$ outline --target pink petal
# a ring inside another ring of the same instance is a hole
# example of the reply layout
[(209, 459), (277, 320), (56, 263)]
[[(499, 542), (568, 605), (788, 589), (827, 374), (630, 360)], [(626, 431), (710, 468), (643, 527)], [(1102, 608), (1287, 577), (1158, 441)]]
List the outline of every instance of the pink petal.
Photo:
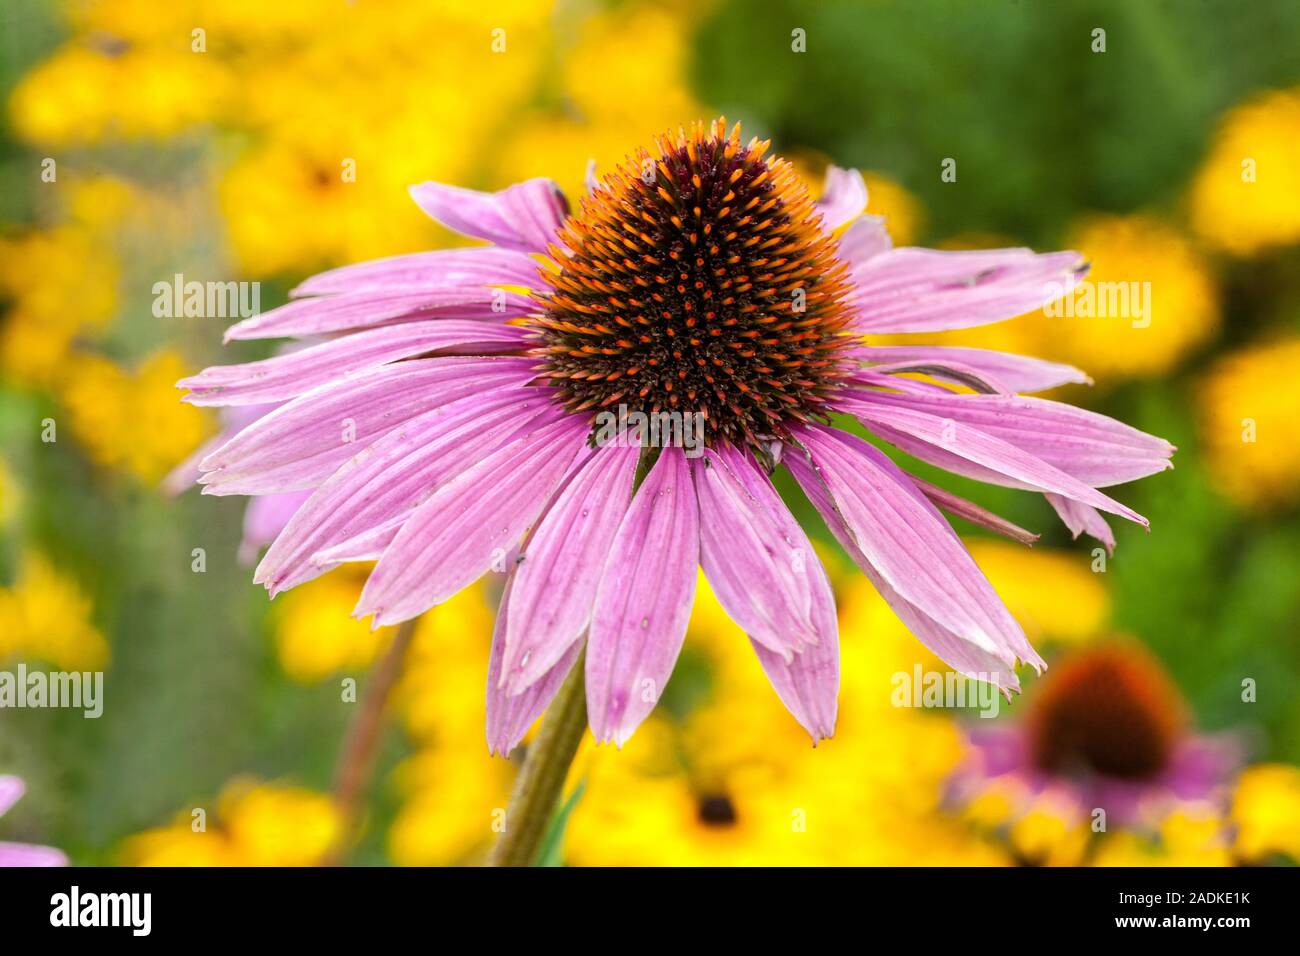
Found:
[(291, 298), (329, 294), (369, 292), (422, 291), (446, 288), (469, 288), (490, 285), (510, 285), (531, 288), (538, 284), (539, 276), (537, 264), (526, 252), (492, 247), (435, 250), (374, 260), (345, 266), (318, 274), (304, 281), (289, 294)]
[(1068, 384), (1091, 384), (1092, 380), (1083, 371), (1068, 365), (999, 351), (964, 347), (887, 346), (862, 349), (868, 360), (884, 363), (907, 362), (953, 362), (976, 370), (991, 377), (1012, 392), (1036, 392)]
[(813, 580), (812, 624), (819, 637), (818, 644), (806, 646), (789, 660), (751, 639), (754, 649), (769, 680), (784, 705), (811, 736), (815, 745), (820, 740), (833, 736), (837, 714), (839, 682), (839, 651), (837, 614), (829, 580), (815, 552), (810, 552), (807, 573)]
[[(857, 436), (821, 426), (801, 426), (793, 431), (812, 456), (812, 467), (819, 474), (839, 514), (868, 564), (903, 598), (950, 631), (1012, 667), (1016, 658), (1041, 663), (1020, 628), (946, 521), (903, 472), (879, 451)], [(809, 470), (795, 466), (791, 470), (808, 493)]]
[(463, 398), (523, 387), (534, 375), (534, 360), (520, 357), (444, 358), (410, 360), (372, 368), (310, 391), (282, 405), (233, 436), (202, 459), (205, 494), (264, 494), (313, 488), (376, 439), (418, 415)]
[(1041, 536), (1030, 532), (966, 499), (940, 487), (910, 475), (911, 480), (923, 494), (940, 509), (1023, 544), (1031, 547)]
[(425, 501), (433, 490), (496, 451), (564, 414), (551, 400), (551, 389), (541, 387), (470, 397), (427, 412), (383, 436), (336, 471), (306, 501), (272, 545), (254, 574), (254, 582), (265, 584), (273, 595), (319, 575), (323, 568), (312, 560), (316, 553), (373, 530), (406, 513)]
[(848, 222), (863, 212), (868, 200), (867, 189), (861, 173), (855, 169), (844, 169), (832, 165), (827, 168), (822, 196), (816, 203), (817, 210), (821, 213), (823, 229), (829, 232)]
[(54, 867), (67, 866), (70, 862), (64, 853), (54, 848), (24, 844), (0, 842), (0, 868), (19, 867)]
[(26, 786), (22, 779), (14, 775), (0, 775), (0, 816), (4, 815), (25, 794)]
[(515, 581), (513, 577), (507, 584), (499, 608), (493, 635), (488, 669), (486, 707), (486, 734), (490, 753), (507, 756), (523, 738), (533, 723), (546, 709), (573, 667), (582, 646), (580, 641), (571, 642), (555, 662), (520, 693), (509, 695), (504, 687), (502, 666), (506, 633), (509, 618), (508, 609)]
[(531, 252), (545, 252), (568, 214), (561, 190), (550, 180), (536, 177), (494, 193), (483, 192), (432, 182), (428, 182), (410, 187), (411, 196), (425, 213), (448, 228), (466, 235), (490, 241), (499, 246)]
[(1108, 553), (1113, 554), (1116, 542), (1113, 532), (1104, 518), (1094, 507), (1051, 493), (1044, 495), (1076, 540), (1081, 533), (1086, 533), (1103, 543)]
[(605, 562), (630, 501), (639, 447), (601, 447), (571, 479), (544, 516), (524, 550), (522, 562), (515, 569), (509, 604), (511, 626), (505, 631), (502, 676), (507, 694), (518, 694), (540, 679), (573, 647), (588, 625)]
[(1072, 251), (1037, 255), (1025, 248), (984, 251), (947, 251), (916, 248), (900, 248), (881, 253), (851, 271), (858, 287), (852, 301), (858, 312), (857, 331), (873, 333), (921, 332), (965, 328), (1005, 320), (1041, 307), (1070, 291), (1086, 270), (1081, 257)]
[(598, 590), (589, 634), (586, 667), (588, 709), (591, 728), (598, 742), (612, 740), (620, 747), (653, 709), (671, 674), (685, 635), (694, 597), (699, 551), (699, 512), (686, 458), (680, 448), (666, 447), (641, 485), (619, 529)]
[[(934, 653), (960, 673), (991, 682), (1007, 690), (1019, 691), (1019, 682), (1014, 670), (1008, 668), (1001, 658), (989, 653), (945, 628), (903, 597), (888, 584), (859, 547), (855, 536), (843, 517), (822, 476), (796, 448), (783, 460), (833, 534), (911, 633)], [(1037, 666), (1042, 666), (1036, 655), (1028, 659)]]
[(1005, 440), (966, 423), (927, 412), (886, 402), (878, 403), (877, 397), (890, 398), (879, 393), (857, 391), (837, 396), (837, 406), (854, 415), (871, 430), (883, 425), (890, 436), (901, 432), (937, 449), (974, 463), (1033, 489), (1060, 494), (1122, 516), (1146, 526), (1148, 522), (1135, 512), (1068, 474)]
[[(941, 393), (894, 395), (877, 392), (871, 394), (872, 404), (919, 410), (975, 428), (1018, 447), (1091, 487), (1103, 487), (1135, 480), (1172, 467), (1168, 459), (1175, 450), (1168, 442), (1101, 415), (1062, 403), (1026, 396), (984, 395), (957, 395)], [(996, 472), (984, 469), (971, 477), (997, 484), (1010, 484)], [(960, 474), (969, 473), (950, 466), (955, 456), (938, 455), (934, 463)], [(932, 458), (913, 447), (898, 446), (930, 462)]]
[(225, 341), (314, 336), (433, 319), (503, 321), (524, 316), (537, 310), (537, 303), (526, 294), (479, 285), (470, 287), (411, 290), (389, 289), (298, 299), (235, 324), (225, 332)]
[(411, 507), (398, 513), (380, 524), (359, 534), (312, 554), (311, 561), (323, 570), (328, 570), (342, 563), (353, 562), (371, 562), (379, 559), (415, 509)]
[[(963, 385), (977, 392), (988, 394), (1011, 394), (1012, 390), (995, 377), (982, 370), (950, 360), (946, 361), (937, 360), (928, 361), (904, 360), (872, 366), (867, 370), (874, 378), (873, 384), (879, 383), (882, 376), (886, 376), (888, 386), (892, 388), (898, 380), (896, 376), (905, 373), (927, 374), (933, 377)], [(941, 393), (950, 393), (949, 388), (943, 387)], [(863, 373), (859, 372), (853, 377), (860, 378)]]
[(397, 360), (438, 352), (446, 354), (488, 354), (515, 351), (527, 345), (527, 332), (516, 327), (476, 321), (428, 320), (362, 331), (318, 345), (260, 361), (235, 365), (211, 367), (178, 383), (178, 387), (191, 390), (184, 400), (196, 405), (243, 405), (284, 401), (358, 371)]
[(887, 230), (884, 217), (866, 215), (862, 215), (848, 227), (839, 240), (838, 251), (839, 257), (848, 263), (851, 268), (859, 266), (892, 248), (892, 240)]
[(354, 613), (359, 617), (372, 614), (376, 627), (405, 621), (447, 600), (489, 570), (519, 539), (539, 514), (569, 468), (589, 431), (586, 421), (567, 415), (533, 430), (523, 438), (492, 453), (436, 489), (426, 502), (417, 507), (393, 540), (368, 579)]
[(724, 449), (706, 449), (703, 458), (691, 465), (700, 514), (700, 563), (721, 605), (750, 638), (786, 659), (821, 639), (811, 619), (814, 589), (822, 585), (822, 577), (808, 571), (810, 560), (816, 561), (808, 538), (751, 456), (730, 446)]

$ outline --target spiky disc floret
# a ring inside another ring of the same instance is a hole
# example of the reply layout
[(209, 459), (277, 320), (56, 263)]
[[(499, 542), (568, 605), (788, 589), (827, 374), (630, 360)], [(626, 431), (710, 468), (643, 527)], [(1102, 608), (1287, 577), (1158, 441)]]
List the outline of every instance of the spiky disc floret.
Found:
[(740, 143), (738, 123), (729, 133), (722, 120), (657, 140), (655, 154), (644, 149), (605, 178), (603, 184), (582, 201), (581, 213), (568, 220), (551, 252), (556, 269), (546, 274), (550, 289), (537, 295), (544, 311), (532, 320), (542, 335), (545, 371), (574, 412), (626, 404), (630, 411), (702, 413), (707, 441), (758, 444), (766, 437), (783, 435), (785, 423), (825, 417), (826, 403), (849, 366), (842, 353), (855, 340), (847, 334), (849, 279), (803, 183), (787, 161), (764, 157), (768, 142)]

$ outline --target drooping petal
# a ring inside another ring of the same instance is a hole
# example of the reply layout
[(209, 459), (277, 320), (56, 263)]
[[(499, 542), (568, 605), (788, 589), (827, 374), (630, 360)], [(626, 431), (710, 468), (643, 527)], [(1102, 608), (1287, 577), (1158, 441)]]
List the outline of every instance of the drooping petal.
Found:
[(863, 356), (879, 363), (915, 362), (953, 362), (987, 374), (1013, 392), (1036, 392), (1068, 384), (1091, 384), (1092, 380), (1082, 371), (1069, 365), (993, 350), (962, 347), (936, 346), (872, 346), (862, 350)]
[(956, 494), (911, 475), (910, 477), (916, 487), (940, 509), (1030, 547), (1039, 539), (1040, 535), (1028, 531), (1000, 516)]
[[(1175, 449), (1168, 442), (1096, 413), (1062, 403), (1028, 396), (983, 395), (958, 395), (934, 392), (900, 395), (872, 392), (871, 403), (916, 410), (970, 426), (1012, 444), (1090, 486), (1104, 487), (1141, 478), (1172, 467), (1169, 459)], [(1006, 480), (994, 480), (997, 473), (986, 469), (975, 478), (1005, 485)], [(932, 460), (909, 446), (907, 452)], [(948, 469), (949, 460), (933, 462)]]
[(814, 743), (833, 736), (837, 717), (839, 681), (839, 657), (838, 624), (833, 594), (828, 577), (815, 552), (810, 552), (806, 573), (813, 579), (813, 599), (810, 611), (811, 620), (819, 639), (817, 645), (808, 645), (788, 660), (750, 638), (766, 676), (784, 705), (811, 736)]
[(448, 288), (469, 288), (490, 285), (533, 287), (539, 282), (537, 262), (523, 251), (493, 247), (443, 249), (372, 260), (345, 266), (317, 274), (306, 280), (290, 292), (291, 298), (332, 294), (343, 294), (380, 291), (420, 291)]
[(512, 626), (505, 631), (502, 672), (506, 693), (517, 694), (541, 678), (579, 639), (589, 623), (598, 585), (612, 544), (630, 501), (639, 447), (601, 447), (563, 489), (539, 523), (514, 573), (510, 596), (502, 602), (503, 612), (508, 602)]
[(314, 336), (432, 319), (489, 321), (498, 322), (527, 315), (536, 309), (535, 302), (522, 293), (480, 285), (473, 287), (452, 287), (412, 291), (380, 290), (298, 299), (235, 324), (225, 332), (225, 341)]
[(790, 460), (801, 452), (788, 448), (785, 463), (810, 495), (811, 473), (819, 476), (856, 546), (866, 560), (898, 594), (947, 629), (1011, 667), (1016, 658), (1041, 663), (1017, 623), (943, 517), (901, 470), (869, 443), (848, 433), (810, 424), (791, 430), (812, 456), (811, 466), (802, 461), (792, 467)]
[(823, 580), (807, 570), (813, 547), (766, 476), (748, 453), (729, 446), (722, 449), (706, 449), (702, 458), (691, 464), (700, 514), (700, 563), (720, 604), (750, 638), (786, 659), (821, 639), (810, 618), (814, 591)]
[(1087, 268), (1075, 252), (1036, 254), (1026, 248), (983, 251), (942, 251), (908, 247), (879, 253), (851, 271), (857, 287), (851, 301), (857, 312), (856, 330), (869, 333), (922, 332), (964, 328), (1005, 320), (1038, 308), (1071, 291)]
[(827, 232), (831, 232), (859, 215), (867, 205), (868, 195), (866, 186), (861, 173), (855, 169), (845, 169), (832, 165), (827, 168), (822, 196), (815, 204), (822, 217), (822, 225)]
[(427, 501), (417, 507), (390, 544), (369, 577), (354, 612), (357, 617), (372, 615), (376, 626), (393, 624), (413, 617), (448, 599), (482, 575), (519, 541), (525, 530), (534, 522), (571, 465), (586, 436), (588, 427), (580, 418), (566, 415), (536, 429), (518, 441), (494, 452), (436, 489)]
[(518, 327), (466, 320), (428, 320), (366, 330), (321, 344), (256, 362), (225, 366), (214, 366), (179, 382), (178, 387), (191, 390), (183, 399), (195, 405), (244, 405), (284, 401), (353, 373), (397, 360), (433, 353), (452, 354), (491, 354), (517, 351), (528, 343), (527, 333)]
[(429, 496), (432, 491), (492, 453), (563, 414), (551, 401), (549, 388), (530, 388), (469, 397), (420, 415), (388, 433), (343, 465), (310, 496), (272, 545), (254, 573), (254, 582), (265, 584), (273, 595), (319, 575), (323, 568), (312, 559), (316, 553), (373, 530), (412, 510)]
[[(888, 376), (890, 386), (896, 385), (899, 380), (897, 376), (908, 373), (925, 374), (936, 378), (963, 385), (979, 393), (990, 394), (1010, 394), (1014, 391), (988, 372), (951, 360), (944, 361), (938, 360), (922, 361), (903, 360), (871, 366), (868, 371), (873, 377)], [(863, 377), (861, 371), (854, 378)], [(945, 392), (950, 390), (944, 386)]]
[(598, 590), (589, 634), (586, 664), (587, 696), (590, 725), (598, 742), (612, 740), (620, 747), (653, 709), (670, 676), (684, 638), (694, 597), (699, 551), (698, 507), (686, 459), (681, 448), (667, 447), (645, 478), (619, 528)]
[(515, 580), (513, 576), (507, 583), (498, 612), (493, 635), (489, 660), (486, 699), (486, 735), (490, 753), (506, 757), (523, 738), (533, 723), (547, 708), (575, 663), (582, 646), (581, 640), (570, 643), (557, 660), (520, 693), (509, 695), (503, 686), (502, 675), (506, 631), (509, 619), (509, 605)]
[(495, 193), (482, 192), (429, 181), (409, 188), (412, 197), (425, 213), (448, 228), (466, 235), (487, 240), (503, 247), (544, 253), (567, 215), (566, 203), (557, 185), (549, 179), (535, 178), (511, 186)]
[[(886, 582), (858, 545), (856, 536), (847, 523), (821, 473), (796, 449), (792, 449), (785, 459), (786, 465), (835, 537), (871, 582), (873, 586), (913, 635), (941, 659), (963, 675), (988, 681), (1008, 691), (1019, 691), (1019, 681), (1014, 671), (1001, 656), (990, 653), (944, 627), (902, 596)], [(1043, 666), (1041, 659), (1035, 655), (1027, 659), (1037, 667)]]
[(1105, 519), (1094, 507), (1051, 493), (1044, 495), (1076, 540), (1081, 533), (1086, 533), (1103, 543), (1109, 553), (1113, 555), (1116, 544), (1114, 534)]
[(882, 425), (892, 435), (900, 432), (937, 449), (964, 459), (1035, 490), (1060, 494), (1122, 516), (1146, 526), (1148, 522), (1136, 513), (1088, 485), (1011, 443), (969, 424), (913, 408), (875, 401), (879, 393), (856, 391), (837, 397), (839, 407), (855, 416), (870, 430)]
[[(1012, 666), (1002, 657), (989, 653), (945, 627), (898, 594), (869, 563), (862, 569), (878, 592), (911, 633), (933, 653), (960, 674), (993, 684), (1005, 692), (1019, 693), (1020, 689), (1019, 679)], [(1026, 660), (1040, 670), (1046, 666), (1036, 654)]]
[(314, 389), (276, 408), (210, 452), (201, 462), (206, 493), (261, 495), (316, 487), (348, 459), (390, 430), (419, 415), (462, 398), (522, 387), (534, 376), (534, 362), (526, 357), (493, 357), (417, 359), (375, 367)]

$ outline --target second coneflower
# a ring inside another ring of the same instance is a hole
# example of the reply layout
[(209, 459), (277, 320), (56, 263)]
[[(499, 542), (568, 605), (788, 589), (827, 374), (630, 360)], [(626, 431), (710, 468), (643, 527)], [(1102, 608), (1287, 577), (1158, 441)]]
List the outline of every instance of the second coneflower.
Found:
[(491, 245), (428, 252), (348, 266), (307, 280), (285, 306), (233, 326), (229, 338), (297, 337), (318, 343), (265, 361), (211, 368), (180, 383), (196, 405), (278, 405), (203, 458), (207, 493), (258, 495), (312, 492), (271, 545), (254, 576), (274, 594), (349, 561), (376, 561), (355, 612), (387, 625), (417, 616), (496, 567), (509, 571), (493, 643), (488, 688), (489, 746), (508, 752), (549, 702), (585, 647), (586, 703), (594, 736), (622, 743), (650, 713), (669, 679), (686, 631), (700, 565), (730, 616), (745, 630), (778, 695), (815, 740), (833, 733), (839, 679), (836, 616), (830, 585), (807, 537), (774, 488), (769, 475), (782, 465), (793, 475), (832, 531), (917, 637), (957, 670), (1016, 690), (1015, 664), (1042, 662), (942, 515), (945, 510), (1025, 541), (1030, 534), (902, 470), (870, 443), (833, 425), (834, 414), (850, 414), (883, 441), (955, 473), (1046, 494), (1069, 527), (1113, 542), (1101, 512), (1146, 521), (1097, 489), (1168, 468), (1171, 445), (1093, 412), (1018, 394), (1086, 380), (1075, 368), (1003, 353), (943, 347), (871, 348), (861, 342), (866, 333), (923, 332), (979, 325), (1025, 313), (1068, 291), (1086, 268), (1074, 252), (894, 250), (881, 219), (861, 215), (867, 198), (861, 175), (832, 167), (822, 199), (814, 203), (791, 166), (719, 122), (661, 138), (591, 188), (574, 214), (552, 182), (534, 179), (492, 194), (427, 183), (411, 189), (416, 203), (443, 225)]

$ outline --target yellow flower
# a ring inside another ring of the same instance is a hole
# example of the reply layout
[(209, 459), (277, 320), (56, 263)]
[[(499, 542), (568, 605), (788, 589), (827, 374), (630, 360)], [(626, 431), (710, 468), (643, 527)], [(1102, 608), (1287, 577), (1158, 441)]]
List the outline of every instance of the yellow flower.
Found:
[(1246, 506), (1263, 509), (1293, 503), (1300, 495), (1300, 388), (1300, 340), (1293, 339), (1247, 348), (1219, 359), (1202, 380), (1196, 397), (1207, 466), (1216, 484), (1226, 495)]
[(394, 707), (413, 737), (423, 743), (465, 741), (477, 751), (487, 752), (484, 734), (484, 697), (493, 615), (485, 588), (481, 585), (465, 589), (420, 617), (401, 680), (394, 692)]
[(1226, 833), (1225, 820), (1211, 808), (1188, 803), (1164, 818), (1157, 832), (1148, 834), (1126, 831), (1110, 834), (1098, 842), (1093, 866), (1228, 866), (1232, 864)]
[[(675, 720), (663, 706), (619, 752), (607, 747), (592, 748), (584, 794), (573, 815), (566, 841), (566, 859), (577, 864), (705, 865), (1005, 863), (1007, 856), (941, 807), (944, 783), (964, 751), (958, 725), (944, 716), (891, 706), (891, 675), (914, 664), (919, 647), (875, 593), (850, 584), (841, 619), (842, 686), (840, 719), (835, 738), (813, 747), (767, 683), (748, 640), (726, 619), (706, 586), (698, 593), (685, 653), (702, 656), (710, 677), (702, 704)], [(675, 682), (690, 668), (679, 664)]]
[[(164, 138), (216, 117), (233, 81), (218, 57), (189, 51), (187, 43), (149, 49), (115, 48), (74, 40), (24, 76), (13, 92), (9, 105), (14, 127), (21, 137), (44, 146), (81, 146), (115, 139)], [(177, 35), (188, 41), (188, 30)]]
[(498, 154), (494, 178), (498, 186), (539, 175), (556, 179), (575, 209), (586, 188), (585, 175), (589, 161), (595, 161), (598, 176), (626, 159), (627, 144), (641, 142), (701, 115), (703, 111), (681, 78), (685, 76), (689, 51), (689, 30), (695, 15), (642, 4), (629, 4), (610, 14), (586, 17), (576, 28), (576, 42), (562, 48), (559, 80), (565, 101), (565, 110), (535, 110), (513, 124), (510, 140)]
[(1080, 864), (1087, 849), (1090, 838), (1089, 826), (1080, 819), (1074, 802), (1057, 800), (1050, 792), (1034, 800), (1025, 812), (1012, 821), (1008, 829), (1008, 839), (1018, 859), (1032, 865), (1055, 866), (1075, 866)]
[(403, 802), (387, 836), (389, 855), (398, 865), (447, 865), (479, 860), (496, 839), (515, 770), (513, 762), (489, 756), (484, 735), (484, 696), (493, 612), (483, 585), (467, 589), (420, 617), (401, 681), (393, 692), (393, 708), (420, 749), (396, 769), (393, 780)]
[(1110, 597), (1098, 576), (1092, 572), (1087, 559), (1075, 553), (1039, 548), (1028, 548), (1014, 543), (992, 539), (973, 539), (968, 546), (976, 561), (1033, 643), (1056, 640), (1073, 644), (1099, 637), (1105, 630), (1110, 616)]
[[(1149, 215), (1096, 215), (1077, 225), (1064, 244), (1083, 253), (1093, 263), (1083, 285), (1040, 319), (1044, 356), (1077, 364), (1100, 381), (1125, 376), (1153, 376), (1165, 373), (1214, 332), (1219, 322), (1218, 292), (1206, 263), (1185, 236), (1168, 224)], [(1074, 315), (1060, 313), (1073, 305)]]
[(565, 57), (560, 74), (565, 94), (583, 117), (597, 127), (612, 123), (637, 125), (652, 133), (694, 118), (697, 106), (687, 87), (676, 79), (688, 74), (690, 51), (687, 21), (660, 8), (644, 4), (633, 4), (606, 16), (587, 17), (579, 27), (577, 41)]
[(868, 170), (863, 173), (868, 192), (868, 201), (866, 212), (871, 215), (883, 216), (894, 247), (910, 246), (916, 242), (924, 220), (924, 210), (919, 200), (894, 180), (880, 173)]
[[(0, 321), (0, 366), (21, 385), (51, 387), (66, 371), (62, 365), (72, 346), (74, 338), (86, 330), (102, 327), (112, 316), (117, 305), (118, 268), (115, 256), (105, 249), (101, 234), (78, 223), (69, 223), (44, 231), (35, 231), (15, 240), (0, 240), (0, 294), (11, 301), (8, 312)], [(73, 197), (85, 194), (78, 190)]]
[(16, 579), (8, 588), (0, 588), (0, 659), (19, 657), (47, 662), (62, 670), (101, 670), (110, 655), (107, 642), (91, 622), (92, 604), (75, 580), (61, 573), (45, 557), (33, 552), (24, 557)]
[[(1062, 245), (1079, 251), (1092, 263), (1087, 277), (1073, 292), (1041, 310), (990, 325), (947, 332), (872, 338), (874, 344), (921, 342), (1005, 350), (1075, 364), (1102, 384), (1130, 377), (1149, 377), (1164, 374), (1212, 336), (1220, 321), (1217, 288), (1208, 265), (1185, 235), (1151, 214), (1094, 215), (1077, 224)], [(943, 244), (948, 248), (993, 248), (1017, 244), (1004, 238), (964, 236)]]
[(198, 445), (211, 432), (208, 417), (202, 410), (178, 401), (174, 383), (186, 373), (187, 365), (177, 352), (165, 348), (148, 358), (133, 372), (125, 371), (106, 358), (92, 355), (72, 356), (60, 396), (69, 414), (71, 431), (98, 465), (130, 473), (145, 483), (154, 484)]
[(1300, 238), (1300, 152), (1296, 145), (1300, 140), (1300, 89), (1267, 92), (1233, 109), (1222, 121), (1212, 147), (1195, 178), (1190, 195), (1191, 221), (1197, 233), (1209, 242), (1237, 255), (1248, 255), (1270, 245), (1296, 243)]
[(341, 822), (337, 808), (329, 797), (306, 789), (265, 785), (227, 788), (219, 803), (219, 813), (227, 834), (242, 865), (269, 866), (308, 866), (320, 861), (339, 838)]
[(1300, 864), (1300, 768), (1280, 764), (1261, 764), (1247, 769), (1240, 775), (1231, 810), (1231, 819), (1236, 829), (1236, 853), (1245, 861), (1263, 861), (1275, 854), (1284, 854)]
[(231, 782), (218, 799), (215, 814), (205, 807), (202, 816), (191, 810), (181, 811), (172, 823), (129, 837), (121, 847), (121, 857), (131, 866), (309, 866), (321, 863), (340, 837), (342, 820), (331, 798), (310, 790), (278, 784), (258, 784), (242, 779)]
[(405, 866), (451, 865), (481, 858), (496, 839), (502, 823), (516, 766), (504, 759), (489, 757), (480, 726), (477, 733), (455, 739), (449, 733), (437, 746), (420, 751), (397, 768), (394, 779), (403, 801), (386, 838), (389, 854), (394, 863)]
[(365, 572), (357, 565), (347, 565), (290, 591), (273, 607), (278, 621), (275, 636), (276, 647), (281, 664), (292, 679), (305, 683), (316, 682), (336, 672), (367, 667), (390, 637), (391, 627), (372, 630), (366, 622), (353, 619), (351, 615), (365, 580)]

